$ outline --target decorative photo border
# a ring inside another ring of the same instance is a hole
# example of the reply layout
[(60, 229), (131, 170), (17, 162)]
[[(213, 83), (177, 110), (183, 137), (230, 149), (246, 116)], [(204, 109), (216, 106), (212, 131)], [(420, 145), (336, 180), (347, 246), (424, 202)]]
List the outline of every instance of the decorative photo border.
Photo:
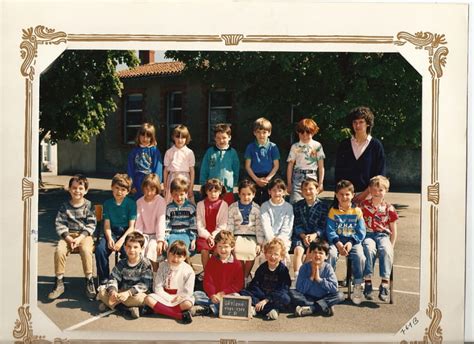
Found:
[[(410, 33), (401, 31), (394, 36), (370, 36), (306, 35), (302, 36), (225, 34), (217, 35), (163, 35), (69, 34), (41, 25), (24, 29), (20, 46), (23, 61), (20, 71), (25, 80), (25, 127), (24, 174), (22, 186), (23, 216), (23, 275), (22, 304), (18, 309), (19, 319), (16, 321), (12, 337), (25, 343), (30, 343), (44, 339), (44, 336), (33, 334), (32, 315), (29, 309), (30, 299), (30, 271), (32, 199), (35, 189), (32, 173), (33, 156), (32, 152), (33, 132), (32, 128), (33, 112), (33, 83), (36, 76), (35, 66), (38, 55), (38, 45), (61, 44), (69, 42), (98, 42), (107, 41), (118, 42), (129, 41), (152, 42), (213, 42), (230, 46), (249, 43), (348, 43), (372, 45), (383, 44), (393, 44), (399, 47), (409, 42), (416, 49), (427, 51), (427, 67), (431, 75), (432, 98), (431, 103), (431, 167), (431, 185), (427, 185), (427, 199), (430, 204), (430, 266), (429, 301), (426, 307), (426, 314), (431, 321), (420, 342), (442, 342), (443, 338), (441, 325), (442, 312), (438, 307), (437, 299), (438, 291), (438, 208), (440, 201), (440, 184), (438, 180), (439, 105), (440, 91), (440, 84), (449, 51), (447, 47), (447, 41), (444, 34), (425, 32)], [(69, 341), (55, 338), (54, 343)]]

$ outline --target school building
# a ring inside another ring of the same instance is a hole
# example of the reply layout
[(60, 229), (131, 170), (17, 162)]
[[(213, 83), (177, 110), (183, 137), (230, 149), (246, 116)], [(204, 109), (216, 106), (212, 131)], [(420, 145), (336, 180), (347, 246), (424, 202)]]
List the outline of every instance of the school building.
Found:
[[(232, 128), (232, 138), (231, 145), (238, 151), (241, 163), (241, 178), (245, 173), (243, 155), (247, 144), (253, 140), (252, 125), (254, 120), (261, 116), (250, 106), (237, 100), (239, 84), (219, 83), (209, 84), (196, 77), (183, 76), (184, 63), (178, 62), (155, 62), (154, 51), (139, 51), (141, 65), (131, 69), (127, 69), (117, 72), (124, 86), (121, 99), (117, 99), (117, 111), (107, 117), (105, 130), (88, 144), (74, 143), (62, 141), (57, 146), (57, 173), (66, 174), (81, 172), (90, 174), (109, 175), (126, 171), (127, 157), (134, 144), (134, 140), (137, 130), (143, 122), (151, 122), (156, 126), (158, 147), (163, 156), (165, 152), (170, 146), (170, 132), (175, 125), (183, 123), (190, 129), (192, 140), (189, 145), (196, 157), (196, 175), (198, 179), (201, 158), (212, 143), (212, 127), (217, 123), (229, 123)], [(387, 171), (393, 185), (418, 191), (421, 183), (421, 150), (387, 151)], [(284, 178), (286, 171), (286, 160), (291, 145), (297, 138), (294, 132), (294, 124), (301, 118), (290, 104), (287, 109), (281, 109), (280, 118), (286, 114), (287, 121), (272, 121), (272, 116), (265, 116), (274, 124), (271, 140), (277, 144), (281, 152), (280, 173)], [(326, 181), (330, 186), (333, 182), (336, 146), (322, 143), (325, 153)]]

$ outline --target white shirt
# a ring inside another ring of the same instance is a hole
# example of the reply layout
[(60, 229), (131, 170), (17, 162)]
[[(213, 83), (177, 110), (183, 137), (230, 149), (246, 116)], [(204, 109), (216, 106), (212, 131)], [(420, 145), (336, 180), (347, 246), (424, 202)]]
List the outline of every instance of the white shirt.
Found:
[(353, 136), (351, 139), (351, 144), (353, 151), (355, 157), (357, 161), (362, 154), (363, 154), (370, 142), (372, 138), (371, 135), (368, 135), (366, 139), (366, 140), (361, 143), (357, 142), (356, 138)]

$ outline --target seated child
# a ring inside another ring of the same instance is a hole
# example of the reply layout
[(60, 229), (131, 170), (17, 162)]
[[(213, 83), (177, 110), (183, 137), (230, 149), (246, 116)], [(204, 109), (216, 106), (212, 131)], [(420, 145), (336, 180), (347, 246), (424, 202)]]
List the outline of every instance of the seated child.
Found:
[(239, 201), (235, 202), (229, 207), (228, 222), (228, 230), (234, 233), (236, 240), (234, 252), (236, 258), (242, 262), (244, 272), (245, 286), (250, 282), (250, 273), (253, 267), (256, 257), (260, 254), (265, 238), (261, 223), (260, 207), (253, 201), (256, 189), (256, 185), (248, 179), (244, 179), (239, 184), (238, 189)]
[(163, 254), (167, 247), (165, 242), (166, 214), (166, 206), (164, 198), (160, 195), (160, 181), (158, 175), (151, 173), (144, 178), (142, 185), (143, 196), (137, 200), (137, 220), (135, 226), (137, 231), (142, 233), (145, 238), (144, 252), (144, 256), (150, 260), (154, 272), (156, 272), (159, 262), (164, 259)]
[[(219, 304), (223, 295), (239, 293), (243, 286), (243, 273), (240, 262), (236, 259), (232, 253), (235, 245), (235, 239), (233, 235), (230, 231), (224, 230), (218, 233), (215, 238), (215, 247), (214, 252), (205, 268), (205, 273), (203, 285), (204, 291), (197, 291), (194, 293), (196, 300), (196, 304), (208, 309), (209, 305), (213, 314), (217, 316), (219, 313)], [(204, 314), (209, 312), (204, 311)]]
[[(215, 237), (220, 231), (227, 228), (228, 208), (227, 203), (220, 198), (223, 191), (224, 187), (220, 180), (215, 178), (210, 178), (202, 188), (202, 194), (205, 198), (197, 204), (196, 212), (198, 237), (197, 242), (197, 251), (201, 253), (201, 259), (204, 271), (210, 256), (209, 253), (213, 251), (215, 244)], [(198, 275), (198, 279), (202, 281), (203, 277), (203, 273)]]
[(281, 261), (287, 255), (287, 250), (283, 241), (278, 238), (274, 238), (264, 246), (264, 250), (266, 261), (258, 267), (253, 278), (248, 286), (239, 293), (244, 296), (250, 296), (252, 299), (252, 304), (255, 308), (256, 314), (265, 315), (266, 319), (273, 320), (278, 319), (279, 312), (286, 309), (290, 303), (289, 288), (291, 284), (291, 280), (288, 269)]
[(187, 198), (189, 184), (187, 180), (179, 177), (176, 177), (171, 183), (170, 188), (173, 201), (166, 206), (166, 229), (165, 240), (168, 247), (176, 240), (181, 240), (185, 243), (187, 248), (191, 255), (195, 255), (197, 230), (196, 227), (196, 208)]
[(48, 294), (48, 298), (52, 300), (56, 299), (65, 292), (63, 277), (65, 272), (66, 260), (67, 256), (77, 247), (80, 253), (84, 274), (86, 278), (86, 294), (88, 298), (94, 299), (96, 295), (95, 285), (92, 277), (93, 269), (93, 234), (96, 228), (96, 217), (91, 202), (84, 197), (87, 193), (89, 184), (87, 178), (82, 175), (75, 175), (69, 181), (69, 188), (70, 200), (62, 204), (57, 214), (55, 222), (56, 231), (60, 238), (55, 249), (54, 260), (54, 266), (56, 279), (54, 289)]
[(302, 182), (301, 191), (304, 198), (293, 205), (294, 215), (294, 221), (292, 241), (292, 247), (294, 254), (293, 261), (293, 265), (296, 281), (298, 276), (298, 272), (303, 262), (303, 257), (306, 251), (306, 257), (305, 262), (309, 261), (308, 251), (310, 243), (319, 238), (326, 238), (326, 223), (328, 208), (325, 203), (318, 199), (318, 182), (312, 178), (308, 178)]
[(315, 314), (320, 314), (324, 316), (331, 316), (334, 314), (332, 306), (343, 301), (344, 297), (343, 293), (338, 291), (338, 283), (336, 275), (330, 264), (326, 262), (329, 250), (329, 246), (326, 241), (318, 238), (310, 243), (308, 251), (311, 260), (302, 265), (296, 284), (296, 289), (290, 289), (290, 296), (295, 307), (295, 315), (300, 317)]
[(381, 279), (381, 284), (379, 288), (379, 299), (385, 301), (389, 301), (389, 281), (393, 263), (394, 252), (394, 248), (397, 236), (397, 223), (398, 215), (394, 207), (390, 204), (385, 202), (384, 198), (389, 189), (389, 180), (383, 176), (374, 176), (369, 183), (369, 191), (372, 199), (362, 201), (361, 207), (367, 230), (366, 236), (362, 244), (366, 260), (364, 272), (364, 277), (365, 281), (364, 292), (365, 298), (372, 301), (372, 283), (371, 278), (373, 273), (376, 256), (378, 251), (379, 259), (379, 271)]
[(127, 254), (126, 258), (120, 260), (112, 270), (110, 278), (106, 284), (99, 287), (98, 299), (103, 302), (99, 306), (100, 311), (105, 311), (107, 307), (124, 311), (128, 310), (131, 314), (131, 318), (139, 318), (140, 314), (140, 309), (144, 304), (146, 293), (151, 290), (153, 279), (150, 260), (142, 256), (142, 251), (145, 241), (144, 236), (138, 232), (132, 232), (125, 237), (125, 250)]
[(135, 222), (137, 214), (136, 202), (127, 196), (131, 190), (132, 184), (131, 178), (125, 174), (117, 174), (113, 177), (111, 185), (113, 197), (105, 201), (103, 207), (104, 231), (104, 236), (99, 242), (96, 247), (95, 253), (97, 270), (99, 281), (99, 285), (107, 283), (109, 276), (109, 257), (112, 252), (121, 252), (121, 258), (126, 258), (126, 254), (124, 246), (124, 242), (127, 235), (135, 230)]
[(270, 199), (262, 204), (261, 209), (261, 217), (262, 227), (265, 234), (265, 241), (269, 242), (274, 238), (280, 238), (289, 252), (291, 245), (291, 240), (294, 218), (293, 208), (290, 203), (286, 202), (284, 198), (286, 194), (286, 187), (285, 183), (282, 179), (278, 178), (271, 181), (269, 185), (269, 189)]
[(330, 244), (329, 259), (332, 267), (335, 271), (338, 254), (346, 257), (350, 255), (352, 263), (352, 270), (354, 277), (354, 294), (352, 298), (353, 303), (357, 305), (361, 303), (363, 291), (362, 292), (363, 271), (365, 264), (365, 258), (361, 243), (365, 237), (366, 230), (361, 209), (357, 207), (353, 207), (351, 202), (354, 195), (354, 188), (352, 182), (345, 180), (340, 180), (336, 186), (336, 196), (337, 204), (330, 209), (328, 216), (326, 230), (327, 237)]
[(194, 290), (195, 276), (193, 269), (186, 261), (188, 257), (187, 248), (187, 244), (181, 240), (175, 240), (169, 247), (167, 253), (167, 260), (160, 264), (153, 285), (153, 293), (149, 294), (145, 299), (146, 305), (153, 309), (154, 313), (168, 316), (177, 320), (181, 320), (183, 324), (188, 324), (192, 322), (192, 317), (190, 311), (194, 303), (193, 290)]

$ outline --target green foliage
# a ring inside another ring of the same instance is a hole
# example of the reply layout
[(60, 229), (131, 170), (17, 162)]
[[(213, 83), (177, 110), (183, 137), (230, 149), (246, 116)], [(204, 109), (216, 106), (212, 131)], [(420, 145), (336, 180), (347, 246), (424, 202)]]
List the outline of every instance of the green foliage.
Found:
[(59, 140), (81, 141), (87, 143), (91, 137), (100, 133), (105, 127), (105, 120), (108, 114), (116, 110), (116, 97), (120, 97), (123, 86), (116, 73), (116, 68), (118, 64), (124, 63), (131, 67), (138, 65), (139, 60), (133, 51), (83, 50), (67, 50), (41, 75), (40, 84), (40, 138), (50, 132), (53, 144)]
[(231, 85), (238, 101), (257, 109), (258, 113), (268, 117), (280, 124), (289, 123), (283, 130), (293, 130), (288, 118), (292, 104), (297, 114), (296, 120), (303, 117), (313, 117), (321, 128), (317, 138), (325, 143), (334, 143), (349, 135), (345, 118), (351, 108), (362, 105), (369, 106), (376, 115), (373, 135), (381, 139), (385, 145), (408, 147), (419, 147), (421, 143), (421, 77), (401, 55), (394, 53), (339, 53), (299, 52), (231, 52), (209, 51), (167, 51), (165, 56), (186, 63), (184, 74), (199, 78), (211, 86), (219, 87)]

